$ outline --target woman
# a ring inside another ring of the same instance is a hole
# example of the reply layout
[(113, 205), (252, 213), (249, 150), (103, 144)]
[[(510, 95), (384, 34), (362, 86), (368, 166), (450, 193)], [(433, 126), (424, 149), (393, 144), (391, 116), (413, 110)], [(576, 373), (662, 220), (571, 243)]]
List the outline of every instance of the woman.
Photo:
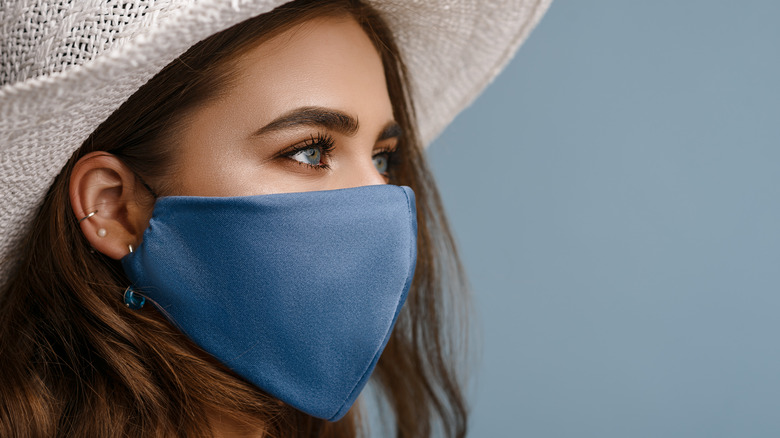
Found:
[[(7, 47), (24, 37), (30, 44), (4, 50), (1, 96), (3, 195), (2, 293), (0, 297), (0, 350), (4, 383), (0, 388), (0, 436), (357, 436), (365, 426), (356, 398), (373, 373), (385, 422), (396, 436), (465, 435), (467, 409), (457, 368), (461, 342), (453, 323), (463, 323), (462, 274), (433, 181), (424, 163), (412, 97), (436, 102), (417, 102), (423, 139), (428, 140), (491, 79), (544, 11), (545, 2), (519, 1), (509, 9), (490, 5), (475, 16), (476, 3), (455, 5), (376, 2), (373, 6), (354, 0), (298, 1), (278, 5), (273, 2), (103, 5), (96, 11), (67, 6), (9, 8)], [(449, 77), (441, 75), (459, 65), (463, 69)], [(393, 30), (407, 48), (397, 46)], [(462, 65), (476, 55), (476, 65)]]

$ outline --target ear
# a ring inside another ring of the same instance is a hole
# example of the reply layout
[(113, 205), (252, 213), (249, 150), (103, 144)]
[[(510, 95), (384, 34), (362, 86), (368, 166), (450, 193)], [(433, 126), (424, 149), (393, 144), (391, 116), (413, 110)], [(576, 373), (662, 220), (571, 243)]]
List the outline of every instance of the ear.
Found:
[(69, 189), (70, 200), (75, 215), (78, 219), (87, 218), (80, 221), (81, 231), (94, 248), (109, 257), (118, 260), (130, 252), (129, 245), (135, 248), (141, 243), (143, 231), (147, 228), (153, 209), (154, 198), (144, 187), (139, 178), (117, 157), (106, 152), (92, 152), (81, 158), (76, 164), (71, 175)]

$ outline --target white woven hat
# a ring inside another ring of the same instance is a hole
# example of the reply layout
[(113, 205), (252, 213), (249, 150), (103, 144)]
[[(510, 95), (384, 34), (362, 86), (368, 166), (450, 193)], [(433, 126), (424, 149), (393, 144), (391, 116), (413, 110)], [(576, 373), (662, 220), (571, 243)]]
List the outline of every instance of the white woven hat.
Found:
[[(0, 9), (0, 262), (0, 287), (6, 282), (14, 257), (11, 250), (19, 244), (47, 190), (68, 159), (80, 146), (91, 132), (139, 88), (165, 66), (197, 42), (246, 19), (271, 10), (287, 0), (3, 0)], [(380, 11), (392, 29), (409, 70), (413, 97), (417, 108), (419, 129), (424, 144), (428, 144), (461, 110), (471, 103), (505, 65), (544, 13), (551, 0), (366, 0)]]

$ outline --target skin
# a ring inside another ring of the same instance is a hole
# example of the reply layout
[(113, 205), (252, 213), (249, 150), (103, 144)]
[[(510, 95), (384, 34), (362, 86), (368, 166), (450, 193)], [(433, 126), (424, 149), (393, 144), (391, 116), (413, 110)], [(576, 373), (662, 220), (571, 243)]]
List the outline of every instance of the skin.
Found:
[[(174, 195), (201, 196), (239, 196), (335, 189), (387, 183), (385, 164), (387, 151), (396, 148), (398, 132), (394, 127), (393, 113), (380, 56), (357, 22), (349, 17), (325, 17), (302, 23), (253, 48), (236, 60), (237, 79), (219, 99), (192, 111), (187, 118), (188, 123), (177, 139), (173, 170)], [(81, 230), (95, 249), (117, 260), (129, 253), (128, 245), (138, 246), (152, 214), (153, 199), (138, 179), (119, 159), (105, 152), (94, 152), (83, 157), (75, 166), (70, 183), (70, 197), (74, 212), (79, 219), (96, 210), (96, 215), (80, 223)], [(238, 426), (214, 417), (216, 436), (247, 436), (246, 429), (239, 432)], [(334, 112), (358, 122), (358, 126), (348, 131), (320, 122), (338, 120)], [(321, 153), (319, 137), (332, 137), (333, 151), (327, 156)], [(282, 122), (278, 120), (302, 108), (308, 108), (304, 116)], [(285, 156), (294, 147), (309, 149)]]
[[(302, 23), (251, 49), (237, 60), (238, 79), (218, 99), (192, 111), (178, 136), (171, 180), (175, 182), (172, 195), (201, 196), (239, 196), (335, 189), (387, 183), (382, 162), (397, 143), (392, 108), (379, 55), (357, 22), (349, 17), (323, 17)], [(113, 258), (120, 259), (129, 252), (128, 245), (138, 246), (152, 212), (153, 200), (138, 178), (117, 158), (105, 152), (94, 152), (83, 157), (75, 166), (70, 183), (70, 197), (76, 217), (83, 217), (97, 209), (96, 215), (80, 223), (83, 234), (96, 249)], [(308, 108), (310, 113), (341, 114), (357, 121), (359, 126), (353, 133), (301, 121), (268, 125), (302, 108)], [(327, 157), (323, 154), (317, 139), (326, 136), (332, 138), (333, 150)], [(312, 148), (290, 156), (282, 156), (292, 148)], [(98, 229), (107, 230), (104, 237), (98, 235)], [(380, 140), (383, 133), (395, 136)]]

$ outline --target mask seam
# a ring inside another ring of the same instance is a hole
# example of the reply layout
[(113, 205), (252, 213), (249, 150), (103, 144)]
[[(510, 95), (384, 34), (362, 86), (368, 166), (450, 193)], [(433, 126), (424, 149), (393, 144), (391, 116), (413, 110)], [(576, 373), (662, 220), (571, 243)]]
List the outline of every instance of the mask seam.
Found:
[[(347, 401), (353, 394), (358, 384), (363, 381), (364, 378), (368, 372), (368, 368), (381, 353), (381, 351), (377, 351), (374, 355), (358, 381), (344, 399), (336, 411), (327, 421), (333, 421), (336, 416), (340, 413)], [(408, 288), (399, 299), (396, 305), (396, 313), (390, 327), (385, 335), (385, 341), (389, 341), (389, 337), (400, 313), (399, 303), (404, 299), (408, 293)], [(408, 225), (411, 232), (412, 226), (412, 221), (416, 219), (412, 214), (411, 207), (412, 203), (407, 192), (401, 186), (400, 188), (405, 196), (407, 201), (407, 212), (410, 219)], [(411, 260), (415, 250), (416, 235), (410, 238), (410, 245), (409, 258)], [(413, 266), (410, 265), (407, 269), (407, 274), (404, 282), (404, 286), (410, 282), (410, 277), (413, 271)], [(386, 342), (383, 342), (383, 346), (386, 346)]]

